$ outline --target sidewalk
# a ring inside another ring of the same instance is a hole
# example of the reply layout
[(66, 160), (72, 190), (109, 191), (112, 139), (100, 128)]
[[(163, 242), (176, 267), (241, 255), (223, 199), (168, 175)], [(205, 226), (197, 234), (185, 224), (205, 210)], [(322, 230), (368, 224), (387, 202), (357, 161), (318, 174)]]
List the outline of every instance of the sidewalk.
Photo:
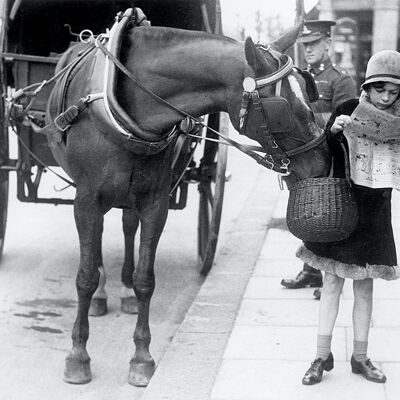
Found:
[[(302, 266), (294, 254), (300, 242), (286, 230), (285, 219), (288, 191), (278, 192), (275, 179), (266, 185), (265, 176), (261, 172), (259, 181), (249, 197), (248, 206), (240, 214), (230, 241), (220, 250), (217, 262), (200, 291), (170, 347), (159, 364), (156, 372), (141, 400), (300, 400), (304, 399), (345, 400), (394, 400), (400, 398), (400, 280), (389, 282), (377, 280), (374, 287), (374, 307), (369, 344), (369, 355), (375, 364), (385, 372), (388, 378), (385, 384), (370, 383), (360, 376), (351, 373), (349, 362), (352, 350), (352, 326), (351, 315), (353, 299), (351, 281), (346, 281), (333, 338), (332, 349), (335, 359), (335, 368), (324, 375), (322, 383), (314, 386), (302, 386), (301, 379), (315, 355), (319, 301), (313, 299), (313, 289), (287, 290), (280, 285), (281, 277), (294, 277)], [(393, 224), (398, 249), (400, 249), (400, 194), (393, 192)], [(260, 222), (260, 215), (269, 217)]]

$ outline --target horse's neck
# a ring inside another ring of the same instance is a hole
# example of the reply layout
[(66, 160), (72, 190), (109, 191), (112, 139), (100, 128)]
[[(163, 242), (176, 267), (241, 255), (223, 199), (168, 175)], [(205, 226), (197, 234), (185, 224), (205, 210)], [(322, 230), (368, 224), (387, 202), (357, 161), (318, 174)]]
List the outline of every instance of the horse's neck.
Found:
[[(131, 48), (126, 60), (128, 66), (145, 86), (160, 96), (165, 100), (195, 117), (209, 113), (221, 111), (226, 111), (231, 108), (230, 99), (240, 102), (241, 86), (241, 80), (243, 76), (243, 47), (237, 42), (199, 33), (165, 30), (168, 34), (179, 36), (173, 40), (163, 40), (163, 35), (153, 36), (150, 30), (145, 30), (143, 34), (131, 34)], [(182, 119), (183, 116), (156, 101), (139, 89), (131, 82), (126, 80), (121, 86), (123, 93), (120, 99), (125, 99), (124, 108), (142, 128), (155, 132), (161, 132)]]

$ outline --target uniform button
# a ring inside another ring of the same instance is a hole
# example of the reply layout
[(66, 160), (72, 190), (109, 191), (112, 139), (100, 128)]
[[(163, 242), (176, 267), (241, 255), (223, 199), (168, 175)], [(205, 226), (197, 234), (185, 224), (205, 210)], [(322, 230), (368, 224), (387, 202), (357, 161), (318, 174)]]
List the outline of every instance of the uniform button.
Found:
[(319, 98), (322, 98), (324, 96), (321, 94), (319, 94)]

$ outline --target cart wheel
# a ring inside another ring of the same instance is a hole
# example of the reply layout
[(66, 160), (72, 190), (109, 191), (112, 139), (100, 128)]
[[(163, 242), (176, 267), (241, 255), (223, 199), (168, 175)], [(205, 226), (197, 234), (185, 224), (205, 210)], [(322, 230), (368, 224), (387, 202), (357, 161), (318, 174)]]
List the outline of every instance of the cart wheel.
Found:
[[(198, 263), (202, 275), (207, 275), (211, 268), (213, 263), (216, 250), (221, 218), (225, 183), (225, 174), (227, 158), (227, 146), (212, 142), (206, 142), (204, 146), (204, 151), (200, 166), (200, 182), (198, 186), (199, 194), (198, 233)], [(225, 136), (228, 136), (229, 124), (229, 118), (226, 113), (209, 115), (209, 126), (215, 129), (219, 129)], [(218, 138), (213, 132), (207, 130), (207, 137), (214, 138)]]
[[(4, 243), (7, 219), (8, 202), (9, 180), (9, 172), (6, 170), (0, 170), (0, 261), (2, 256), (3, 252)], [(9, 149), (8, 130), (7, 125), (4, 118), (4, 102), (1, 102), (0, 107), (0, 151), (0, 166), (6, 164), (8, 160), (9, 156)]]

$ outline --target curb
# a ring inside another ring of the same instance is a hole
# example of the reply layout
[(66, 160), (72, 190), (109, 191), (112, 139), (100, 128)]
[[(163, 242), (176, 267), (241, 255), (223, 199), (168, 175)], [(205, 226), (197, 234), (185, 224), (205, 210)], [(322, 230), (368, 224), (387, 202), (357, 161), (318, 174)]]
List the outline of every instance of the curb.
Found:
[(277, 187), (275, 174), (266, 174), (265, 169), (260, 169), (254, 185), (229, 234), (226, 241), (218, 252), (215, 264), (208, 275), (164, 355), (158, 364), (156, 371), (140, 400), (204, 400), (209, 399), (223, 356), (225, 348), (230, 336), (242, 298), (262, 248), (276, 204), (281, 192)]

